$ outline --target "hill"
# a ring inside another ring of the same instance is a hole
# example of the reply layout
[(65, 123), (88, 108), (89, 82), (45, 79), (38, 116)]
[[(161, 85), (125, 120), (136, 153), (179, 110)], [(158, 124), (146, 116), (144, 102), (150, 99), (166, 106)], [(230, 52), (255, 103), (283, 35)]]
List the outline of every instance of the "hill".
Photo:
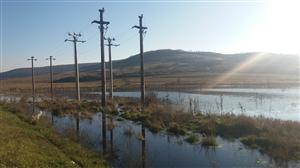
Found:
[[(249, 53), (229, 54), (225, 54), (210, 52), (194, 52), (179, 50), (173, 50), (165, 49), (163, 50), (149, 51), (144, 53), (145, 71), (146, 75), (170, 75), (178, 73), (190, 73), (194, 72), (213, 73), (223, 73), (227, 72), (240, 73), (262, 74), (281, 75), (279, 74), (299, 75), (299, 57), (296, 55), (265, 53)], [(129, 77), (138, 76), (140, 59), (138, 54), (125, 59), (112, 61), (116, 77)], [(92, 76), (99, 75), (100, 67), (101, 67), (100, 63), (85, 63), (79, 65), (80, 73), (89, 77), (83, 78), (84, 81), (99, 80), (99, 78)], [(58, 82), (68, 81), (72, 81), (74, 66), (71, 64), (67, 65), (60, 65), (54, 66), (54, 74), (61, 74), (61, 77)], [(31, 76), (31, 68), (20, 68), (1, 73), (1, 79), (17, 78), (22, 77), (27, 77)], [(44, 75), (49, 73), (49, 67), (37, 67), (35, 70), (38, 75)]]

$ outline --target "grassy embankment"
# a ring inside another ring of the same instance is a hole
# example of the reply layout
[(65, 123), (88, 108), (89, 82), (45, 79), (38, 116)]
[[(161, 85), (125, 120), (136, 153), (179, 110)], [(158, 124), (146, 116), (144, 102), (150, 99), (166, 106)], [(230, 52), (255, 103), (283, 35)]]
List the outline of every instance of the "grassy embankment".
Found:
[[(143, 123), (151, 132), (158, 132), (164, 130), (172, 134), (185, 136), (187, 142), (194, 143), (200, 143), (205, 146), (216, 146), (217, 144), (215, 137), (220, 136), (227, 139), (238, 139), (248, 147), (257, 149), (262, 152), (267, 154), (278, 161), (300, 160), (300, 122), (284, 121), (264, 118), (262, 117), (251, 117), (242, 115), (222, 114), (224, 115), (210, 114), (205, 114), (199, 113), (195, 115), (188, 113), (184, 113), (181, 108), (175, 107), (168, 103), (165, 103), (155, 98), (147, 99), (148, 105), (145, 109), (145, 113), (143, 114), (139, 112), (139, 104), (134, 101), (122, 98), (114, 100), (123, 105), (124, 112), (117, 118), (121, 120), (123, 118)], [(39, 102), (39, 106), (42, 108), (46, 108), (51, 110), (56, 114), (63, 114), (66, 112), (72, 113), (80, 110), (84, 116), (90, 116), (92, 111), (93, 112), (101, 111), (99, 103), (83, 101), (81, 104), (74, 101), (59, 100), (51, 103), (48, 101)], [(117, 114), (115, 109), (110, 105), (105, 111), (112, 114)], [(203, 136), (198, 136), (199, 133)]]
[(44, 122), (40, 121), (34, 124), (30, 123), (30, 119), (25, 114), (21, 112), (23, 107), (15, 107), (6, 108), (0, 107), (0, 167), (106, 167), (105, 161), (101, 155), (86, 149), (74, 142), (60, 136)]

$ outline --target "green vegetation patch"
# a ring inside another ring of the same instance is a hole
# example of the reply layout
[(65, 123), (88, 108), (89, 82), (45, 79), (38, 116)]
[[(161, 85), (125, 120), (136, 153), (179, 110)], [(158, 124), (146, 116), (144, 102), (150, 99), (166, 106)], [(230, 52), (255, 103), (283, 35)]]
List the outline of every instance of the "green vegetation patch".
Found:
[(190, 135), (189, 137), (185, 139), (186, 141), (192, 144), (195, 144), (199, 142), (199, 137), (196, 135)]
[(218, 144), (215, 137), (213, 136), (205, 136), (207, 137), (203, 137), (201, 141), (201, 145), (207, 147), (213, 146), (214, 147), (218, 146)]
[(21, 119), (15, 114), (0, 109), (0, 165), (4, 167), (75, 167), (105, 167), (105, 162), (100, 154), (90, 151), (75, 143), (56, 134), (53, 130), (42, 124), (32, 125)]
[(185, 135), (187, 132), (183, 127), (176, 123), (170, 123), (169, 127), (167, 131), (176, 135)]

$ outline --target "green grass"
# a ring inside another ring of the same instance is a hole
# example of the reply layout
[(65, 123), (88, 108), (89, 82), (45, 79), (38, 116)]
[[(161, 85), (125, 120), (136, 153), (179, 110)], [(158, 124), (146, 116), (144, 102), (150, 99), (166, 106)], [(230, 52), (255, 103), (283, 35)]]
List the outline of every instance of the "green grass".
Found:
[(184, 140), (192, 144), (195, 144), (199, 142), (199, 137), (196, 135), (190, 135), (189, 137)]
[(203, 137), (201, 141), (201, 145), (206, 147), (211, 146), (215, 147), (219, 145), (218, 144), (215, 137), (213, 136), (205, 136), (207, 137)]
[(167, 131), (176, 135), (185, 135), (186, 134), (186, 130), (178, 124), (176, 123), (170, 123), (170, 125), (167, 130)]
[(105, 167), (105, 161), (101, 155), (84, 148), (78, 144), (60, 136), (45, 124), (39, 123), (35, 125), (31, 125), (16, 114), (7, 111), (3, 109), (0, 109), (0, 167), (75, 167)]

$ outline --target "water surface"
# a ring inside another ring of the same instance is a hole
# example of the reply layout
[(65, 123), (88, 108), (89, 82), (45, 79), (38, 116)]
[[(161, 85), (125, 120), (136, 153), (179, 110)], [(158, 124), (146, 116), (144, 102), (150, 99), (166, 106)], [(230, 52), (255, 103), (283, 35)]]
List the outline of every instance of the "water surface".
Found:
[[(110, 164), (114, 167), (265, 167), (276, 166), (275, 162), (269, 157), (260, 153), (257, 150), (249, 149), (242, 144), (237, 140), (230, 141), (217, 137), (218, 147), (212, 148), (214, 147), (207, 148), (203, 147), (199, 144), (190, 144), (185, 141), (185, 137), (179, 137), (162, 132), (157, 134), (152, 133), (145, 128), (145, 139), (144, 147), (141, 139), (139, 139), (142, 129), (141, 125), (127, 120), (121, 121), (111, 120), (115, 126), (113, 129), (106, 129), (106, 146), (105, 150), (109, 153), (114, 154)], [(54, 127), (65, 136), (71, 133), (78, 135), (80, 142), (89, 148), (100, 152), (104, 150), (103, 145), (102, 116), (101, 112), (93, 115), (91, 119), (84, 119), (76, 120), (73, 116), (54, 117)], [(299, 164), (290, 162), (288, 167), (299, 166)], [(111, 119), (106, 118), (106, 122), (109, 126)]]
[[(181, 105), (187, 112), (218, 113), (226, 113), (243, 114), (251, 116), (262, 116), (270, 118), (286, 120), (300, 121), (300, 97), (299, 88), (275, 89), (263, 89), (241, 88), (218, 88), (216, 89), (203, 89), (193, 90), (186, 92), (162, 91), (153, 91), (162, 101), (170, 100), (173, 104)], [(128, 97), (134, 97), (138, 98), (140, 96), (140, 92), (136, 91), (131, 91), (129, 92), (115, 92), (113, 96)], [(89, 94), (100, 94), (95, 92)]]

